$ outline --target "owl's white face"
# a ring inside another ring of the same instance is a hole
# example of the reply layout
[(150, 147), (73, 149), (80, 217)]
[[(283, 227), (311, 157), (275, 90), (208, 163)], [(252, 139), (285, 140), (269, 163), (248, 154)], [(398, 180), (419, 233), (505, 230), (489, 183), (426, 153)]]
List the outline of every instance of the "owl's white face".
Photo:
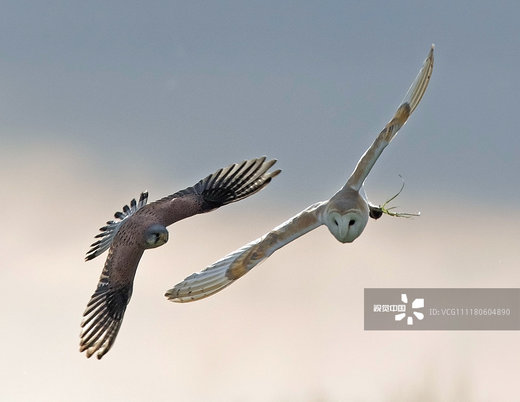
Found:
[(366, 201), (360, 196), (358, 192), (348, 189), (339, 197), (334, 196), (329, 202), (324, 213), (323, 220), (331, 233), (336, 239), (342, 243), (348, 243), (352, 242), (361, 235), (368, 221), (369, 215), (369, 210)]
[(369, 218), (359, 210), (351, 210), (341, 215), (339, 212), (333, 212), (328, 215), (326, 219), (326, 225), (333, 236), (342, 243), (350, 243), (360, 236), (364, 229)]

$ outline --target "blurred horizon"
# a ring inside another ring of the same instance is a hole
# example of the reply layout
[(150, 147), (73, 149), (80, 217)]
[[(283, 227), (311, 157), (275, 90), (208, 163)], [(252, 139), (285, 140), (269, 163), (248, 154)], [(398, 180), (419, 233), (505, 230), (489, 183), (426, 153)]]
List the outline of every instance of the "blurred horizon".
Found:
[[(14, 347), (6, 348), (0, 374), (9, 380), (0, 393), (5, 400), (137, 400), (163, 398), (171, 394), (185, 401), (212, 400), (384, 400), (388, 401), (509, 399), (517, 372), (517, 332), (426, 331), (419, 333), (376, 331), (363, 331), (363, 288), (368, 287), (515, 287), (520, 283), (519, 254), (513, 239), (518, 238), (518, 211), (496, 210), (492, 221), (498, 228), (491, 242), (478, 216), (483, 212), (480, 205), (465, 204), (463, 214), (450, 202), (422, 200), (422, 216), (411, 220), (387, 217), (369, 223), (362, 236), (351, 244), (339, 244), (323, 226), (281, 249), (260, 266), (228, 288), (213, 297), (194, 303), (178, 304), (167, 301), (164, 292), (186, 276), (263, 234), (298, 211), (284, 203), (273, 202), (267, 198), (279, 176), (263, 191), (246, 200), (203, 215), (192, 217), (169, 227), (170, 241), (163, 247), (145, 253), (138, 270), (133, 293), (120, 334), (112, 350), (99, 362), (78, 352), (80, 317), (97, 283), (106, 254), (86, 263), (82, 260), (99, 227), (112, 216), (122, 199), (122, 185), (97, 175), (79, 164), (71, 170), (38, 170), (39, 162), (35, 157), (35, 166), (28, 164), (9, 177), (6, 186), (12, 190), (12, 203), (18, 212), (4, 217), (6, 228), (20, 228), (20, 217), (35, 220), (28, 236), (10, 235), (3, 238), (1, 282), (6, 285), (0, 296), (4, 311), (3, 343)], [(61, 187), (55, 190), (46, 186), (50, 175)], [(61, 193), (73, 187), (75, 191), (62, 198)], [(31, 252), (27, 253), (27, 238), (32, 239)]]

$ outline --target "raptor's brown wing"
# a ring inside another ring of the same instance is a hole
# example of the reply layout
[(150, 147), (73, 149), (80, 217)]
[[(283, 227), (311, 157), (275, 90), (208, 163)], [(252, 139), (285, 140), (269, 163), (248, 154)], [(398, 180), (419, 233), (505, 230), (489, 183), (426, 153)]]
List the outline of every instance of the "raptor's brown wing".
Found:
[(125, 227), (123, 226), (111, 245), (108, 256), (97, 287), (88, 304), (83, 316), (80, 346), (80, 352), (86, 351), (86, 356), (90, 357), (97, 352), (97, 358), (101, 359), (111, 348), (116, 338), (122, 322), (126, 307), (131, 297), (135, 273), (140, 259), (144, 250), (125, 241)]
[(264, 188), (271, 180), (281, 172), (280, 170), (267, 172), (276, 162), (276, 160), (266, 161), (266, 156), (248, 160), (221, 169), (201, 180), (194, 185), (148, 205), (144, 208), (152, 210), (154, 215), (158, 217), (160, 223), (166, 226), (190, 216), (211, 211), (224, 205), (244, 199)]

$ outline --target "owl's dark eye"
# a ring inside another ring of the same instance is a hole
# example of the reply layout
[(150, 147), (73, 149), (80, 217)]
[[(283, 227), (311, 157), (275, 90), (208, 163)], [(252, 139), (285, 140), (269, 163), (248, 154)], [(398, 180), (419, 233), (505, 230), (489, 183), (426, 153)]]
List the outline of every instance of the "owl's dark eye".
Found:
[(353, 219), (351, 219), (349, 222), (349, 226), (352, 226), (357, 222)]

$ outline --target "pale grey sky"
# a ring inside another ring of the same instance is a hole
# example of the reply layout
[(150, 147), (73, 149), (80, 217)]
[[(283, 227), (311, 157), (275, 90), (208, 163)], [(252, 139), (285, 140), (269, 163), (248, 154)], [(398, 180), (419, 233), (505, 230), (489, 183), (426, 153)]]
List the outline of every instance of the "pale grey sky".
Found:
[[(367, 183), (368, 196), (378, 202), (400, 185), (398, 174), (404, 175), (407, 185), (406, 196), (462, 198), (487, 203), (498, 195), (506, 202), (517, 202), (520, 194), (518, 182), (520, 140), (516, 128), (519, 86), (520, 38), (517, 20), (520, 6), (513, 2), (425, 2), (291, 1), (155, 2), (99, 1), (83, 2), (55, 1), (43, 2), (3, 1), (0, 19), (0, 131), (3, 144), (1, 152), (24, 154), (28, 146), (42, 153), (58, 147), (71, 158), (84, 161), (87, 166), (118, 181), (125, 180), (130, 169), (166, 181), (174, 177), (191, 181), (219, 166), (261, 154), (278, 158), (284, 173), (275, 190), (265, 197), (286, 201), (308, 194), (310, 202), (328, 196), (342, 184), (362, 153), (394, 111), (422, 63), (431, 43), (436, 43), (436, 60), (431, 84), (417, 112), (380, 159)], [(55, 158), (48, 164), (67, 164)]]

